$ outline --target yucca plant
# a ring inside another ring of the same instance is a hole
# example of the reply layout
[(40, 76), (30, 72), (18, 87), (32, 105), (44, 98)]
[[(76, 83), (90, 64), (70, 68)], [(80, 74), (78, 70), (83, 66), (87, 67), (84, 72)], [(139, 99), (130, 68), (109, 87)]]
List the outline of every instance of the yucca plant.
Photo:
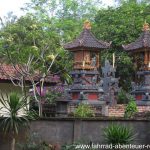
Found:
[(16, 136), (17, 135), (18, 135), (20, 127), (24, 126), (28, 126), (29, 124), (28, 114), (26, 110), (25, 110), (27, 103), (27, 98), (25, 97), (20, 97), (18, 93), (13, 92), (9, 94), (11, 95), (7, 95), (6, 93), (5, 97), (1, 93), (0, 102), (2, 105), (1, 109), (2, 113), (1, 115), (2, 117), (1, 127), (5, 135), (6, 133), (10, 135), (12, 139), (11, 150), (15, 150)]
[(110, 144), (116, 145), (117, 144), (129, 144), (135, 139), (136, 135), (133, 131), (133, 129), (129, 127), (126, 127), (122, 125), (116, 124), (112, 124), (110, 125), (104, 129), (104, 136), (107, 143)]

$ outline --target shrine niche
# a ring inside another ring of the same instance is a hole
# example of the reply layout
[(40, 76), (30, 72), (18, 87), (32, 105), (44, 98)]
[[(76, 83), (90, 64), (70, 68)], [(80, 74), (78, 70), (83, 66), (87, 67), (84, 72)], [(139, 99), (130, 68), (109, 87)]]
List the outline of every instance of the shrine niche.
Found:
[(83, 28), (83, 30), (79, 36), (79, 37), (74, 40), (71, 42), (64, 45), (64, 48), (73, 53), (73, 70), (71, 73), (71, 75), (73, 79), (73, 83), (69, 88), (68, 96), (71, 103), (87, 102), (91, 104), (105, 104), (105, 102), (103, 96), (103, 90), (101, 86), (100, 85), (100, 79), (99, 70), (98, 72), (100, 62), (98, 61), (100, 60), (99, 55), (100, 51), (104, 49), (108, 49), (110, 47), (111, 43), (109, 43), (102, 41), (97, 40), (91, 31), (91, 25), (89, 21), (85, 21)]
[(143, 79), (141, 83), (132, 83), (132, 92), (131, 92), (134, 96), (137, 101), (137, 104), (140, 105), (150, 105), (150, 29), (149, 24), (145, 22), (143, 26), (142, 31), (143, 31), (140, 36), (136, 41), (131, 43), (127, 45), (123, 45), (124, 50), (128, 52), (132, 55), (134, 59), (134, 63), (137, 68), (138, 72), (137, 73), (138, 76)]
[(73, 66), (74, 64), (73, 68), (76, 69), (82, 69), (80, 70), (85, 69), (90, 70), (95, 69), (99, 67), (99, 54), (96, 52), (90, 52), (86, 50), (84, 51), (77, 51), (74, 55), (74, 62)]

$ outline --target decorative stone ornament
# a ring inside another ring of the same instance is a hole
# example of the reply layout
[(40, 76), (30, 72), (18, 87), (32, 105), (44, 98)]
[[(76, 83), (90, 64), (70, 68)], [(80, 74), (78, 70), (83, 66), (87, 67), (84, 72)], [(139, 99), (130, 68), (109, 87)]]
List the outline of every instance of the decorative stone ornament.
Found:
[(84, 23), (84, 24), (83, 28), (86, 29), (90, 30), (91, 28), (91, 24), (87, 19)]
[(119, 87), (118, 86), (119, 82), (119, 78), (116, 78), (115, 76), (116, 68), (114, 66), (110, 65), (109, 61), (106, 58), (105, 63), (105, 64), (102, 68), (102, 74), (103, 78), (101, 78), (102, 82), (101, 82), (102, 84), (101, 85), (104, 91), (104, 95), (105, 99), (109, 105), (113, 106), (117, 104), (116, 97), (119, 91)]
[(145, 20), (145, 23), (144, 23), (142, 31), (149, 31), (150, 29), (149, 25)]

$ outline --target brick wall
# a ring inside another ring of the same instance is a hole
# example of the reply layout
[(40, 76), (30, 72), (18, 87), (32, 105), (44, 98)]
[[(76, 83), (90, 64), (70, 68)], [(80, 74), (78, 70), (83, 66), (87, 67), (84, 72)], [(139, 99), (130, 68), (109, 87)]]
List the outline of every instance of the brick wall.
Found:
[[(102, 107), (100, 106), (96, 106), (90, 105), (90, 107), (93, 111), (94, 113), (95, 111), (96, 116), (102, 116), (100, 115), (104, 112), (102, 112)], [(68, 111), (67, 109), (68, 114), (71, 114), (75, 112), (75, 109), (79, 106), (76, 104), (72, 104), (68, 105)]]
[(108, 109), (108, 116), (113, 117), (113, 116), (116, 117), (123, 117), (124, 116), (125, 106), (126, 105), (120, 104), (119, 105), (113, 106), (109, 106)]
[[(124, 115), (126, 105), (120, 104), (119, 104), (115, 106), (109, 106), (108, 109), (108, 116), (113, 117), (123, 117)], [(145, 112), (150, 111), (150, 106), (137, 106), (138, 110), (138, 112)]]
[[(106, 106), (104, 111), (106, 111), (102, 114), (105, 114), (105, 116), (114, 117), (123, 117), (124, 115), (126, 105), (124, 104), (118, 104), (115, 106)], [(138, 112), (145, 112), (150, 111), (150, 106), (137, 106), (138, 110)], [(68, 110), (69, 115), (70, 113), (74, 112), (77, 107), (77, 105), (71, 104), (73, 105), (69, 105)], [(97, 115), (98, 114), (102, 113), (99, 108), (98, 110), (96, 107), (94, 110), (94, 107), (91, 107), (94, 111)]]

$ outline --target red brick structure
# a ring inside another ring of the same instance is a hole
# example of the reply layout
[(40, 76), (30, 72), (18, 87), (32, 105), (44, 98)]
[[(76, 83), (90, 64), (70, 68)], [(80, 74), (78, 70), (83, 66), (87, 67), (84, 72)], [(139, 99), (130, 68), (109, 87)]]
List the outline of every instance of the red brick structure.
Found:
[[(108, 108), (108, 112), (107, 116), (112, 117), (124, 117), (124, 114), (126, 105), (122, 104), (118, 105), (120, 104), (117, 105), (112, 107), (110, 105)], [(150, 113), (150, 106), (137, 106), (138, 110), (138, 112), (148, 112), (149, 111)]]

